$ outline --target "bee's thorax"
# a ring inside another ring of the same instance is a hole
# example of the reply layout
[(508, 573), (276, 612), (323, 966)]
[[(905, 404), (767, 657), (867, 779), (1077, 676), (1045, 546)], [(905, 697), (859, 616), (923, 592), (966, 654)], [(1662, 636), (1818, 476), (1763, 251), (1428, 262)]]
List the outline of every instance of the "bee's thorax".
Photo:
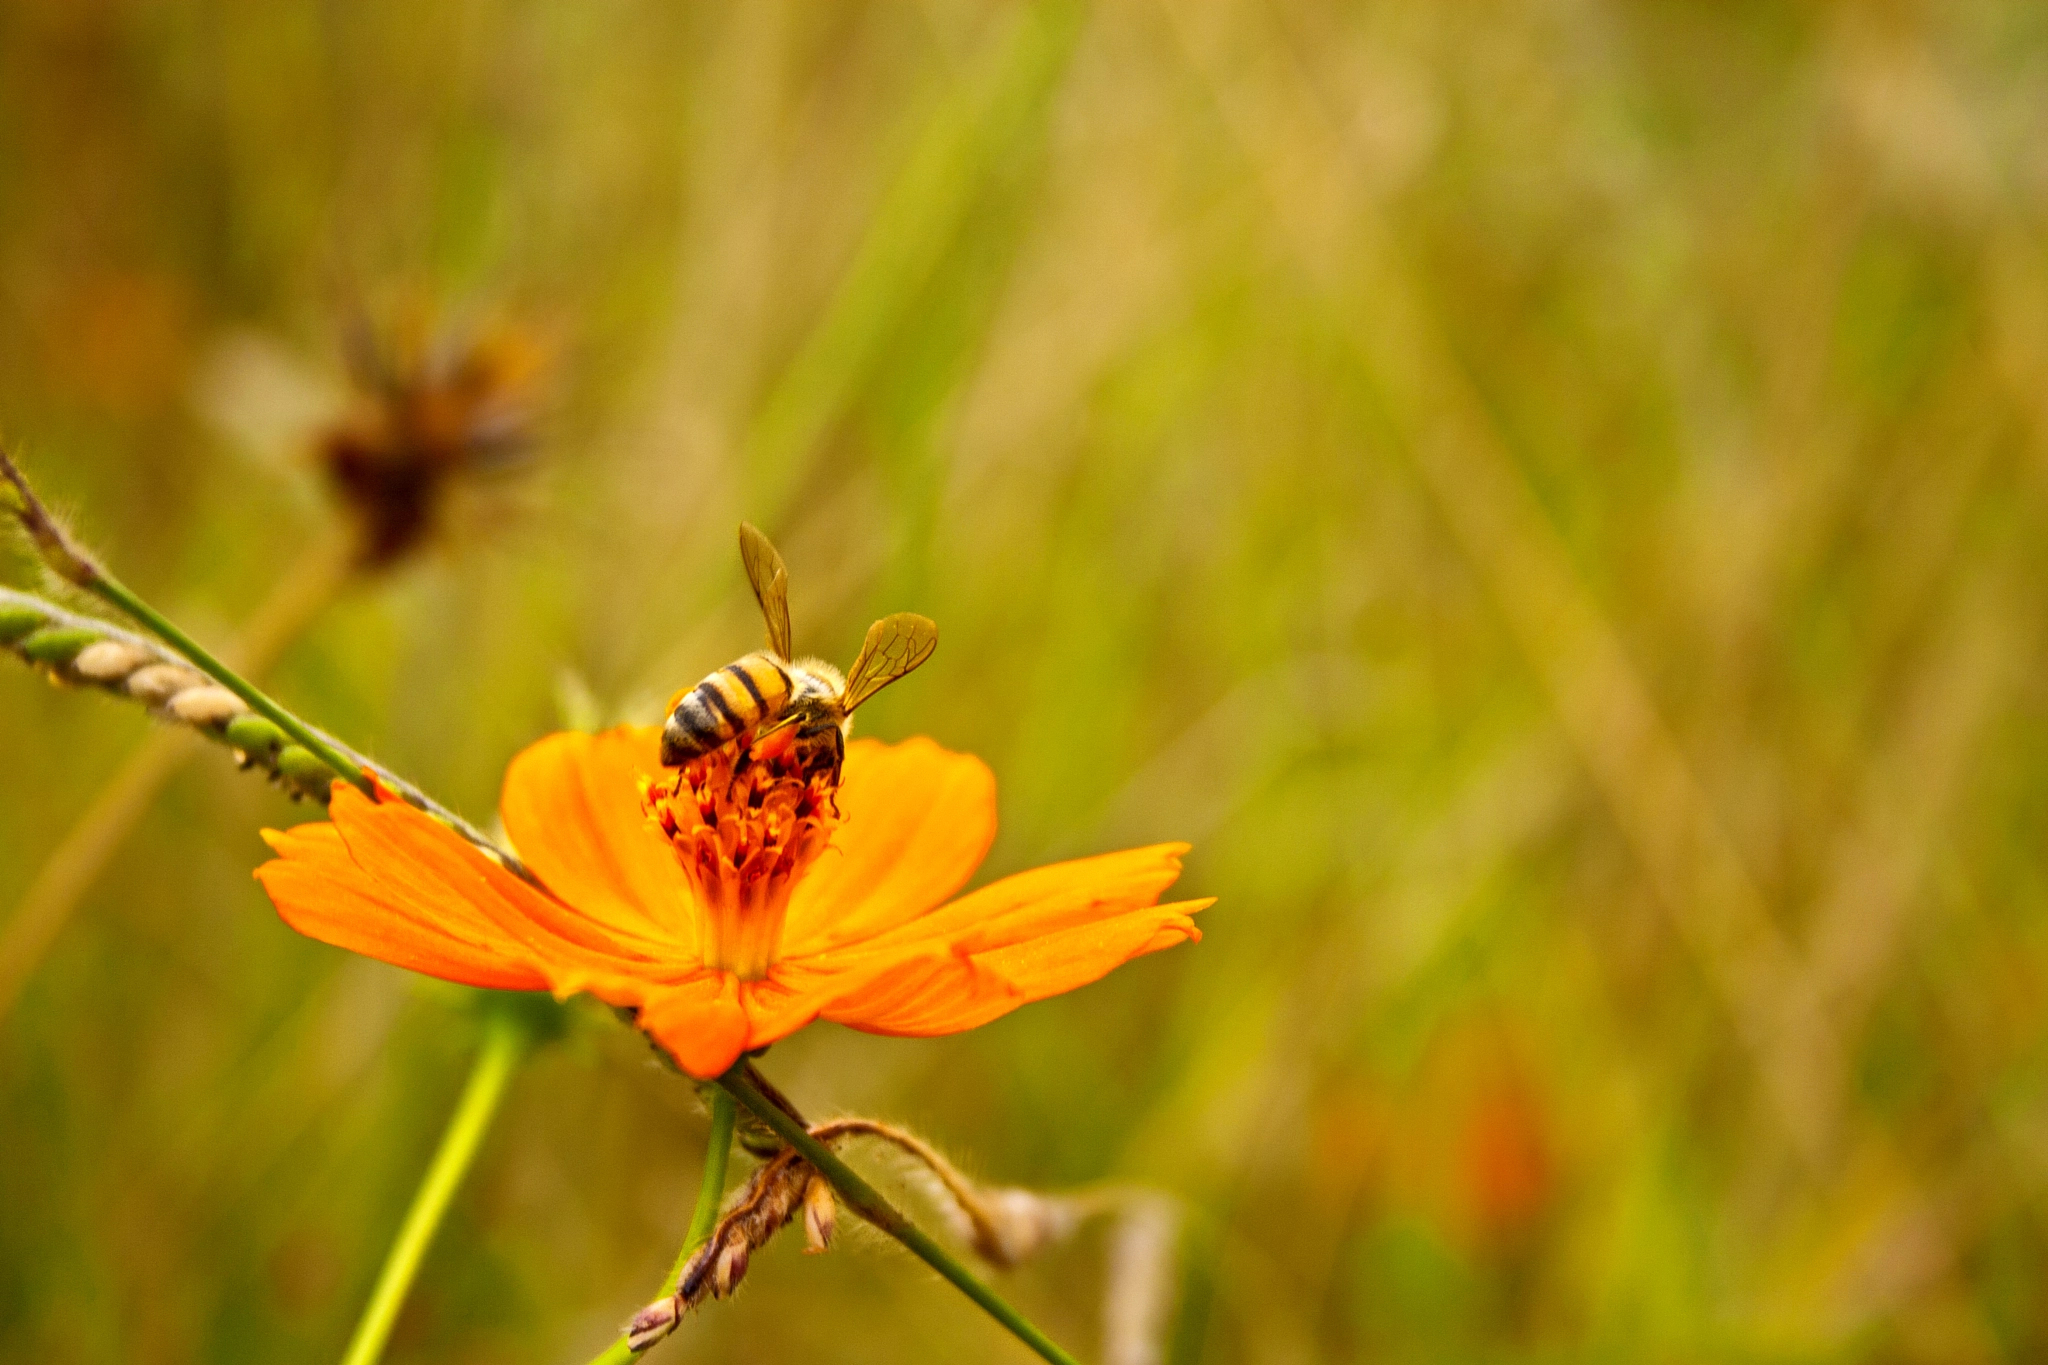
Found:
[(841, 710), (845, 689), (845, 677), (835, 666), (816, 658), (807, 658), (785, 665), (791, 680), (791, 705), (803, 705), (835, 711)]

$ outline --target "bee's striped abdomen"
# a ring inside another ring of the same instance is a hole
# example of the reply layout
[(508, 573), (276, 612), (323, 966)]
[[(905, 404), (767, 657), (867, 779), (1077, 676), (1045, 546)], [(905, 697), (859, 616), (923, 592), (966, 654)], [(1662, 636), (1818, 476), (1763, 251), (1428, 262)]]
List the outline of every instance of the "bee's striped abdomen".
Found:
[(716, 749), (747, 730), (778, 718), (787, 707), (792, 693), (791, 674), (771, 654), (756, 651), (710, 675), (674, 703), (662, 734), (662, 763), (674, 767)]

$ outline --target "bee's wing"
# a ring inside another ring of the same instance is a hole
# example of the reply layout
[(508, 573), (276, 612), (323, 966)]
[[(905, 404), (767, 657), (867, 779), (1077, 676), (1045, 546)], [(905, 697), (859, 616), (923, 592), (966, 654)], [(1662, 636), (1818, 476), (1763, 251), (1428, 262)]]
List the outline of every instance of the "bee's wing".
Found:
[(792, 657), (790, 620), (787, 596), (787, 573), (781, 557), (767, 537), (751, 524), (742, 522), (739, 529), (740, 550), (747, 575), (764, 617), (770, 651), (785, 661)]
[(930, 619), (913, 613), (900, 613), (875, 622), (868, 632), (861, 651), (848, 672), (843, 699), (844, 711), (849, 714), (888, 684), (908, 674), (932, 656), (937, 644), (937, 627)]

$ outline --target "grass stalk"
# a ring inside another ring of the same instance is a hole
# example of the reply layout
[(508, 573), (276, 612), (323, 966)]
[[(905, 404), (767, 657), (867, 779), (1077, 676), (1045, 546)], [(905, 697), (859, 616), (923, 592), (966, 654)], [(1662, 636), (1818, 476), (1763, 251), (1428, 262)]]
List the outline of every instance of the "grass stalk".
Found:
[(89, 591), (135, 620), (307, 750), (365, 794), (374, 795), (374, 785), (366, 770), (332, 741), (288, 711), (114, 577), (102, 572), (91, 585)]
[[(153, 715), (234, 749), (241, 764), (261, 768), (294, 796), (326, 803), (336, 773), (309, 751), (291, 742), (283, 729), (252, 715), (238, 696), (208, 682), (188, 660), (165, 646), (101, 618), (79, 614), (37, 595), (0, 587), (0, 646), (63, 685), (88, 686), (148, 707)], [(388, 791), (456, 831), (487, 856), (528, 881), (539, 883), (517, 858), (471, 824), (386, 767), (381, 766), (322, 731), (294, 718), (294, 723), (349, 759)], [(113, 646), (118, 663), (111, 673), (94, 664), (94, 646)], [(169, 678), (168, 690), (142, 683)]]
[[(26, 983), (83, 898), (167, 781), (198, 748), (187, 734), (173, 729), (153, 732), (106, 781), (41, 865), (18, 906), (0, 931), (0, 1020), (7, 1018)], [(316, 543), (278, 583), (250, 617), (235, 645), (223, 653), (246, 674), (260, 677), (336, 597), (348, 580), (352, 557), (346, 541), (334, 538)]]
[(5, 449), (0, 448), (0, 478), (6, 482), (5, 510), (20, 524), (50, 572), (113, 607), (141, 625), (259, 715), (266, 719), (332, 770), (371, 796), (375, 788), (363, 767), (337, 745), (280, 706), (108, 571), (51, 514)]

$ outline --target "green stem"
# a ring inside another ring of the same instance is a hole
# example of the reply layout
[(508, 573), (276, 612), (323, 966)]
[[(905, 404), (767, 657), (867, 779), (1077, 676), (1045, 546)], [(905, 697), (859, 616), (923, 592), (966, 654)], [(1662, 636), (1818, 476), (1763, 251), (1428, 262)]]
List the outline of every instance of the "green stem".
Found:
[[(723, 1199), (728, 1163), (736, 1120), (736, 1108), (732, 1095), (720, 1088), (711, 1094), (711, 1124), (700, 1190), (683, 1246), (663, 1283), (663, 1293), (674, 1292), (691, 1257), (708, 1241), (715, 1227)], [(647, 1353), (633, 1351), (623, 1335), (592, 1361), (589, 1365), (628, 1365)]]
[(532, 1025), (516, 1010), (502, 1009), (490, 1013), (482, 1047), (441, 1143), (384, 1263), (371, 1296), (343, 1358), (343, 1365), (373, 1365), (380, 1357), (411, 1284), (459, 1184), (473, 1160), (508, 1083), (533, 1040)]
[(754, 1086), (747, 1076), (744, 1059), (718, 1079), (718, 1084), (793, 1147), (831, 1184), (842, 1199), (864, 1219), (903, 1244), (1052, 1365), (1077, 1365), (1074, 1359), (885, 1199), (879, 1192)]
[(682, 1273), (692, 1255), (708, 1241), (716, 1225), (724, 1194), (729, 1157), (736, 1123), (736, 1109), (732, 1096), (722, 1088), (711, 1093), (711, 1122), (704, 1168), (698, 1196), (684, 1244), (671, 1269), (667, 1283), (672, 1287), (679, 1285)]
[(89, 585), (91, 591), (140, 623), (313, 754), (335, 772), (366, 793), (374, 795), (374, 786), (361, 766), (215, 656), (114, 577), (101, 570)]

